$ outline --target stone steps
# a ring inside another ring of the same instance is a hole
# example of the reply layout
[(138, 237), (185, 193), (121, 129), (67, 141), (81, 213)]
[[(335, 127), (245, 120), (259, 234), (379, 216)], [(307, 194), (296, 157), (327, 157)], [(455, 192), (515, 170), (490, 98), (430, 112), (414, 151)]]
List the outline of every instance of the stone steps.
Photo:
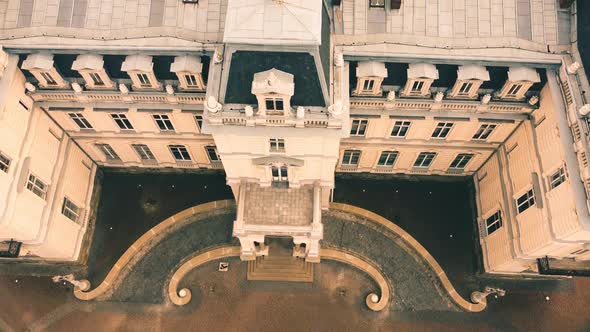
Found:
[(313, 263), (308, 263), (303, 259), (290, 256), (278, 255), (272, 256), (259, 257), (255, 260), (248, 263), (248, 269), (247, 276), (248, 280), (269, 281), (298, 282), (313, 282)]

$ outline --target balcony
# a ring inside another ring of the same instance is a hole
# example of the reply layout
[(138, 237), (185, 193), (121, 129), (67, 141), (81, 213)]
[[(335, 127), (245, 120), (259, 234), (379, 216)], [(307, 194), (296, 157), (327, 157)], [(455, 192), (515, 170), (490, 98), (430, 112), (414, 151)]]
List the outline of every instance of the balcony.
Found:
[(130, 92), (126, 94), (116, 91), (96, 91), (92, 90), (77, 92), (69, 90), (39, 90), (28, 93), (35, 102), (62, 102), (91, 103), (154, 103), (177, 104), (195, 104), (202, 105), (205, 99), (205, 93), (201, 92), (191, 93), (177, 92), (173, 94), (169, 94), (161, 91)]
[(257, 115), (247, 116), (243, 110), (223, 110), (217, 113), (213, 113), (209, 112), (207, 119), (211, 126), (229, 125), (253, 127), (260, 126), (283, 127), (310, 128), (319, 128), (342, 129), (343, 117), (337, 118), (329, 115), (327, 112), (306, 112), (302, 118), (299, 118), (294, 115)]
[(391, 101), (384, 97), (356, 97), (352, 96), (350, 99), (350, 109), (385, 111), (393, 110), (410, 111), (429, 111), (434, 112), (438, 111), (451, 112), (490, 113), (529, 114), (538, 107), (523, 102), (490, 101), (487, 105), (480, 101), (448, 99), (444, 99), (438, 102), (433, 99), (403, 98), (397, 98)]

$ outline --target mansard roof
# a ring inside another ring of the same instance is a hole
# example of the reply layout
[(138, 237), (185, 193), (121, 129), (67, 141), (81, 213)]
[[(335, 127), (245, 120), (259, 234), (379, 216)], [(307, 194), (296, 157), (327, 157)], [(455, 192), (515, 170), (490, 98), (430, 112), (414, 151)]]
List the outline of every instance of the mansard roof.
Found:
[(259, 44), (270, 45), (321, 45), (322, 0), (291, 0), (287, 1), (267, 0), (228, 0), (228, 4), (223, 41), (229, 43)]

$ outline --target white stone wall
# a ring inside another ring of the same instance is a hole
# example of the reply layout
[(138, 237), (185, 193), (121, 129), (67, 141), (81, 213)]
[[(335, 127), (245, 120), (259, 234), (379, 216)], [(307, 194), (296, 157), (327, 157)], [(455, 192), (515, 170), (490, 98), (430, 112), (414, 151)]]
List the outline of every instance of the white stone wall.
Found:
[[(77, 258), (83, 235), (87, 227), (86, 214), (82, 215), (76, 223), (61, 214), (63, 200), (66, 196), (82, 209), (88, 209), (96, 166), (64, 133), (59, 126), (39, 108), (34, 106), (32, 101), (25, 93), (25, 77), (16, 66), (18, 58), (13, 56), (9, 60), (9, 64), (0, 81), (0, 151), (11, 159), (10, 166), (7, 173), (0, 171), (0, 241), (13, 239), (22, 242), (21, 255), (32, 255), (48, 259), (73, 260)], [(33, 174), (46, 184), (46, 193), (43, 199), (26, 188), (29, 174)]]

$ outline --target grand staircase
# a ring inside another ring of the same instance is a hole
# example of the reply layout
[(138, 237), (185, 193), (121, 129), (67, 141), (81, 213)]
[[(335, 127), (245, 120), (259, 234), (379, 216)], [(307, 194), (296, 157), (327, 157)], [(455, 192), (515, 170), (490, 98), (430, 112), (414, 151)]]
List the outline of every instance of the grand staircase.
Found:
[(257, 259), (248, 263), (248, 269), (247, 276), (248, 280), (269, 281), (298, 282), (313, 282), (313, 263), (308, 263), (302, 258), (297, 258), (292, 256), (292, 243), (290, 238), (274, 238), (267, 240), (269, 248), (269, 255), (257, 257)]

